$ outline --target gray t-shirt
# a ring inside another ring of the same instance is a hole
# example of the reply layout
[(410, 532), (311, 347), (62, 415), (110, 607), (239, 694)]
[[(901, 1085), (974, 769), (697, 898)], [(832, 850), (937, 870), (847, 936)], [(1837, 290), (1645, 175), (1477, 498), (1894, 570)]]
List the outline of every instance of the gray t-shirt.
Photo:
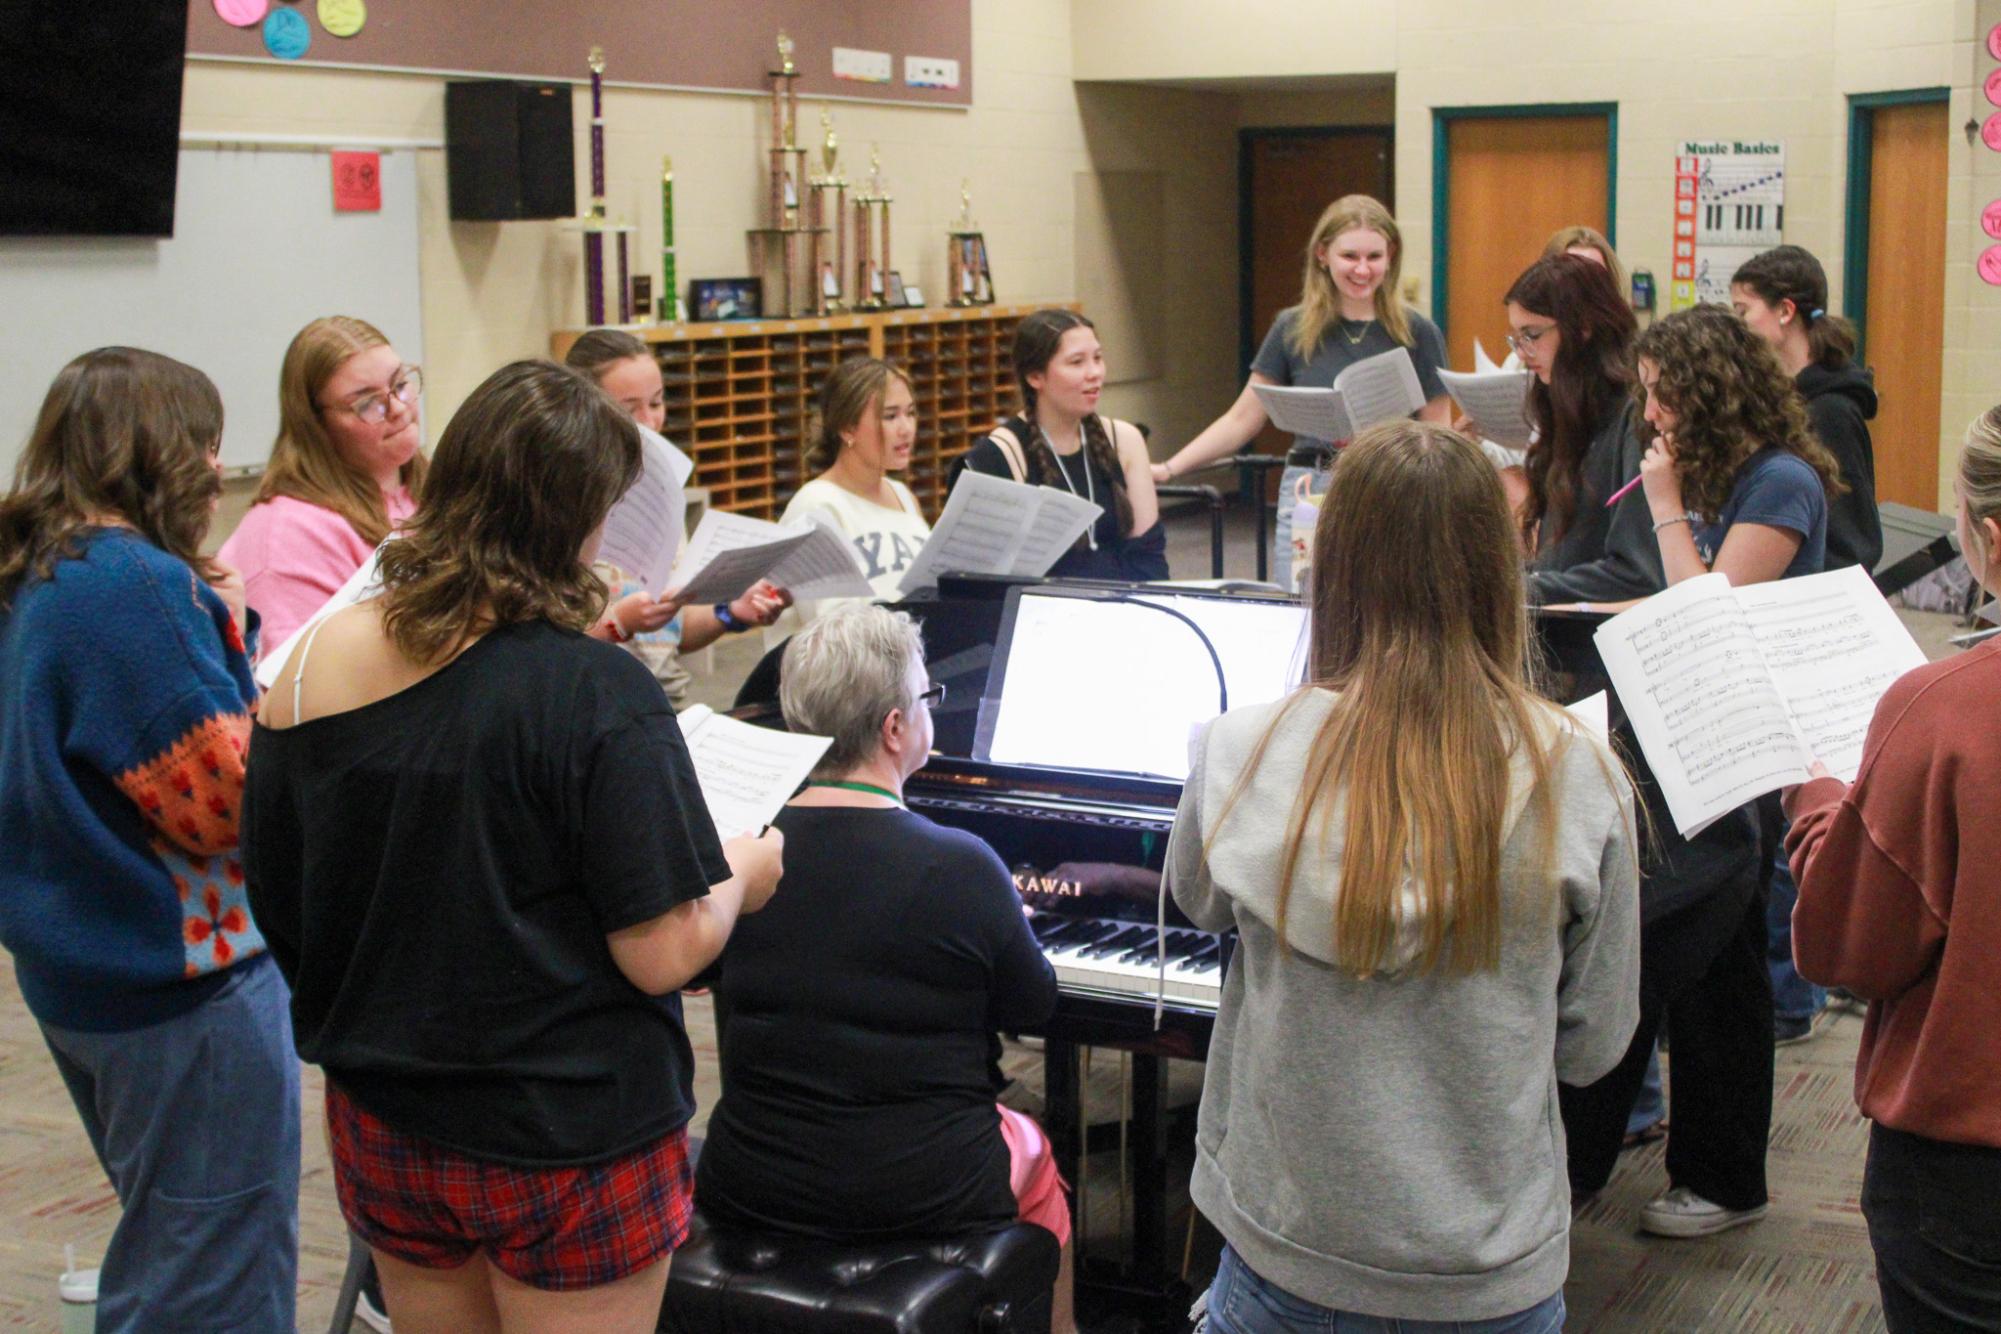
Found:
[[(1351, 323), (1338, 324), (1308, 358), (1300, 358), (1290, 344), (1299, 309), (1296, 305), (1280, 311), (1249, 368), (1253, 372), (1262, 374), (1283, 385), (1303, 387), (1331, 387), (1336, 376), (1353, 363), (1399, 348), (1379, 321), (1368, 322), (1358, 341), (1349, 341), (1356, 327)], [(1436, 399), (1446, 393), (1438, 373), (1446, 358), (1442, 334), (1430, 320), (1415, 311), (1406, 310), (1415, 344), (1408, 349), (1427, 400)], [(1322, 450), (1331, 448), (1331, 442), (1295, 436), (1295, 446)]]

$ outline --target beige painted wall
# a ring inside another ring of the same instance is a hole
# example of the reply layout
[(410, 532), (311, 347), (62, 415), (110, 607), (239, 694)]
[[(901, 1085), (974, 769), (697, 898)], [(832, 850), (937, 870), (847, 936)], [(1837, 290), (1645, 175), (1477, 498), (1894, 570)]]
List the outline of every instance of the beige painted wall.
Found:
[[(1589, 6), (1537, 0), (1505, 5), (1471, 5), (1459, 0), (1392, 0), (1369, 5), (1366, 31), (1357, 33), (1363, 7), (1345, 0), (1302, 23), (1304, 7), (1287, 0), (1240, 0), (1230, 5), (1161, 5), (1152, 0), (1074, 0), (1076, 75), (1081, 79), (1180, 81), (1205, 77), (1394, 74), (1398, 211), (1408, 246), (1405, 272), (1423, 278), (1422, 306), (1431, 298), (1432, 108), (1442, 106), (1606, 101), (1619, 103), (1617, 231), (1620, 253), (1631, 264), (1667, 277), (1672, 150), (1681, 138), (1721, 136), (1783, 139), (1788, 154), (1787, 239), (1810, 248), (1828, 264), (1840, 308), (1849, 94), (1947, 86), (1954, 127), (1989, 113), (1978, 82), (1994, 64), (1975, 41), (2001, 14), (1994, 0), (1695, 0), (1669, 6), (1654, 0), (1600, 0)], [(1942, 506), (1963, 422), (2001, 396), (2001, 292), (1978, 281), (1971, 267), (1986, 242), (1977, 224), (1979, 205), (2001, 194), (2001, 161), (1955, 132), (1952, 145), (1941, 450)], [(1246, 93), (1242, 123), (1294, 123), (1251, 111), (1272, 99), (1304, 95)], [(1246, 34), (1261, 34), (1262, 59), (1245, 49)], [(1212, 51), (1214, 69), (1195, 68)]]

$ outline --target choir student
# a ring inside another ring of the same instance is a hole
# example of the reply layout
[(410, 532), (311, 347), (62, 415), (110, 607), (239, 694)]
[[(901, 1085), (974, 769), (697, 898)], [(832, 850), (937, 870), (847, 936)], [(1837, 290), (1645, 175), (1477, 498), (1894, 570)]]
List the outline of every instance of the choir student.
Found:
[(709, 1122), (698, 1174), (698, 1198), (706, 1217), (742, 1227), (841, 1239), (948, 1238), (998, 1229), (1018, 1219), (1048, 1228), (1064, 1248), (1054, 1326), (1069, 1330), (1068, 1209), (1048, 1139), (1033, 1120), (994, 1102), (1001, 1086), (993, 1034), (1045, 1021), (1057, 1000), (1054, 974), (1029, 930), (1007, 869), (979, 838), (934, 824), (903, 805), (904, 784), (929, 758), (932, 708), (944, 691), (928, 684), (919, 628), (904, 612), (851, 604), (821, 616), (787, 644), (779, 698), (788, 727), (834, 739), (811, 779), (774, 821), (786, 837), (786, 888), (768, 911), (741, 925), (725, 951), (716, 991), (723, 1092)]
[[(906, 371), (878, 358), (852, 358), (838, 365), (819, 391), (816, 411), (808, 430), (804, 461), (812, 477), (789, 501), (781, 518), (786, 523), (814, 518), (826, 523), (853, 544), (878, 598), (892, 601), (901, 596), (900, 581), (930, 535), (930, 527), (909, 487), (889, 474), (907, 470), (919, 428), (912, 383)], [(800, 609), (809, 616), (849, 600), (825, 599)]]
[[(1792, 940), (1801, 973), (1821, 984), (1845, 987), (1869, 1003), (1855, 1073), (1855, 1101), (1872, 1123), (1861, 1201), (1875, 1255), (1884, 1314), (1891, 1334), (2001, 1328), (2001, 973), (2001, 883), (1993, 869), (2001, 863), (2001, 725), (2001, 638), (1917, 669), (1893, 684), (1876, 707), (1855, 784), (1820, 775), (1787, 793), (1791, 863), (1799, 885)], [(1991, 409), (1970, 426), (1955, 481), (1959, 539), (1976, 579), (1990, 595), (2001, 592), (2001, 409)]]
[(979, 473), (1061, 489), (1102, 506), (1104, 514), (1048, 572), (1051, 576), (1140, 581), (1168, 578), (1165, 542), (1145, 440), (1135, 426), (1096, 412), (1105, 377), (1105, 360), (1093, 324), (1079, 313), (1047, 308), (1022, 319), (1016, 330), (1011, 359), (1021, 402), (1020, 412), (971, 446), (963, 465)]
[[(668, 591), (656, 597), (634, 584), (622, 571), (607, 567), (614, 597), (602, 620), (600, 636), (624, 645), (649, 666), (678, 711), (687, 707), (692, 679), (680, 656), (706, 647), (722, 636), (772, 624), (790, 602), (789, 594), (762, 580), (734, 601), (708, 606), (685, 606)], [(586, 332), (570, 347), (564, 363), (588, 376), (640, 425), (659, 434), (665, 423), (664, 382), (657, 361), (643, 341), (621, 330), (600, 328)]]
[[(1269, 420), (1253, 389), (1258, 384), (1328, 387), (1349, 364), (1402, 347), (1410, 353), (1427, 403), (1419, 417), (1440, 423), (1450, 420), (1451, 407), (1438, 373), (1447, 360), (1442, 336), (1433, 322), (1403, 304), (1398, 292), (1402, 260), (1400, 231), (1388, 210), (1372, 197), (1351, 194), (1335, 201), (1322, 213), (1306, 246), (1300, 303), (1279, 313), (1253, 361), (1247, 385), (1225, 413), (1153, 471), (1156, 482), (1168, 482), (1234, 453), (1263, 431)], [(1281, 482), (1272, 578), (1283, 587), (1291, 587), (1293, 497), (1303, 478), (1314, 494), (1325, 492), (1338, 443), (1296, 437)]]
[(1610, 242), (1600, 231), (1587, 225), (1578, 224), (1561, 228), (1550, 237), (1543, 253), (1543, 259), (1560, 254), (1570, 254), (1598, 263), (1606, 269), (1621, 300), (1625, 302), (1629, 281), (1627, 271)]
[(1557, 1113), (1559, 1082), (1590, 1083), (1618, 1062), (1634, 1030), (1639, 956), (1633, 793), (1610, 750), (1527, 686), (1527, 621), (1516, 529), (1494, 467), (1470, 440), (1430, 423), (1394, 423), (1366, 430), (1346, 449), (1314, 534), (1308, 683), (1282, 701), (1228, 712), (1200, 734), (1167, 851), (1167, 885), (1197, 927), (1240, 934), (1224, 987), (1202, 1096), (1192, 1199), (1228, 1242), (1207, 1306), (1212, 1334), (1440, 1321), (1535, 1334), (1561, 1327), (1571, 1211)]
[(346, 1224), (371, 1247), (400, 1334), (498, 1328), (654, 1329), (670, 1253), (685, 1234), (693, 1190), (685, 1143), (694, 1064), (675, 991), (715, 957), (740, 914), (758, 910), (779, 879), (780, 840), (743, 837), (719, 846), (671, 708), (643, 665), (581, 632), (600, 613), (607, 591), (589, 569), (604, 517), (641, 468), (640, 440), (633, 422), (583, 377), (544, 361), (505, 366), (474, 391), (442, 434), (424, 503), (382, 553), (383, 595), (322, 620), (287, 659), (255, 727), (244, 812), (245, 867), (256, 917), (290, 983), (299, 1054), (326, 1069), (326, 1116), (336, 1190)]
[(221, 558), (242, 569), (249, 605), (262, 616), (262, 647), (275, 651), (339, 589), (385, 537), (415, 509), (426, 471), (419, 420), (420, 369), (403, 361), (381, 332), (358, 318), (335, 316), (313, 320), (291, 340), (280, 368), (280, 426), (255, 502), (221, 549)]
[(1876, 503), (1872, 440), (1867, 424), (1879, 405), (1871, 371), (1855, 364), (1855, 331), (1848, 321), (1827, 312), (1827, 277), (1818, 259), (1799, 246), (1785, 245), (1759, 254), (1740, 267), (1731, 280), (1732, 305), (1751, 330), (1770, 345), (1805, 402), (1810, 430), (1835, 458), (1847, 494), (1835, 497), (1830, 512), (1825, 567), (1832, 570), (1854, 564), (1873, 571), (1882, 554), (1881, 525)]
[(100, 1271), (97, 1330), (294, 1329), (300, 1153), (299, 1085), (283, 982), (249, 910), (237, 849), (245, 744), (257, 695), (245, 644), (256, 622), (234, 570), (198, 554), (220, 495), (221, 400), (204, 374), (160, 355), (114, 346), (74, 359), (52, 383), (0, 511), (0, 838), (0, 942), (122, 1208)]
[(1533, 378), (1528, 406), (1537, 434), (1524, 455), (1526, 496), (1519, 509), (1523, 540), (1530, 553), (1528, 589), (1532, 602), (1551, 603), (1624, 600), (1657, 592), (1664, 583), (1644, 497), (1634, 490), (1609, 507), (1606, 503), (1635, 475), (1644, 452), (1631, 395), (1634, 379), (1630, 352), (1638, 329), (1629, 305), (1621, 298), (1604, 264), (1563, 252), (1530, 265), (1505, 294), (1510, 343)]

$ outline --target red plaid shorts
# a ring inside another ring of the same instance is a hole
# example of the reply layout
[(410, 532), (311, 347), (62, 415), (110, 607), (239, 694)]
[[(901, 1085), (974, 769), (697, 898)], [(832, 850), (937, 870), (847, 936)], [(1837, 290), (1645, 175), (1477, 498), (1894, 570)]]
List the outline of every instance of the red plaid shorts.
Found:
[(693, 1204), (693, 1175), (687, 1159), (685, 1127), (627, 1156), (575, 1168), (525, 1169), (474, 1159), (396, 1130), (364, 1110), (329, 1080), (326, 1085), (326, 1112), (338, 1200), (347, 1224), (369, 1245), (406, 1262), (430, 1268), (457, 1268), (482, 1250), (499, 1270), (538, 1289), (561, 1291), (596, 1287), (637, 1273), (673, 1251), (687, 1236)]

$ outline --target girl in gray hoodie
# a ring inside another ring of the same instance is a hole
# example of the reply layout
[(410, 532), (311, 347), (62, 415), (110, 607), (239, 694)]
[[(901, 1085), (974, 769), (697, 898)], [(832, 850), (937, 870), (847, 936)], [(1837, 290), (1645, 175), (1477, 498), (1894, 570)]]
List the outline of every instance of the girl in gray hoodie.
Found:
[(1211, 1334), (1320, 1328), (1332, 1313), (1403, 1322), (1493, 1321), (1481, 1328), (1530, 1334), (1562, 1326), (1570, 1205), (1557, 1083), (1594, 1081), (1623, 1056), (1637, 1019), (1638, 917), (1632, 789), (1607, 746), (1527, 687), (1527, 624), (1514, 526), (1493, 467), (1465, 437), (1432, 425), (1400, 421), (1363, 433), (1347, 450), (1315, 534), (1308, 682), (1282, 702), (1228, 712), (1200, 737), (1166, 857), (1170, 892), (1197, 926), (1240, 933), (1223, 992), (1201, 1107), (1193, 1199), (1228, 1242), (1208, 1307)]

